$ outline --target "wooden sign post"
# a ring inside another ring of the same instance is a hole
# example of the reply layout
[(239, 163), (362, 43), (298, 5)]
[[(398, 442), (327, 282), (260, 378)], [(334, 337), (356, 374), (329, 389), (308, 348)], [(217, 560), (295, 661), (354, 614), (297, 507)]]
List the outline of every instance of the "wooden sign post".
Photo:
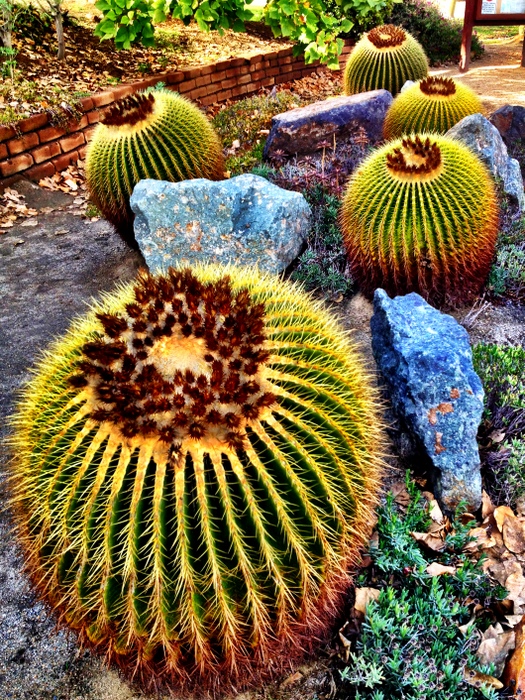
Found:
[[(462, 39), (460, 67), (460, 72), (465, 72), (469, 69), (472, 34), (474, 26), (513, 26), (525, 24), (525, 0), (466, 0), (466, 5)], [(525, 67), (525, 40), (521, 62), (521, 66)]]

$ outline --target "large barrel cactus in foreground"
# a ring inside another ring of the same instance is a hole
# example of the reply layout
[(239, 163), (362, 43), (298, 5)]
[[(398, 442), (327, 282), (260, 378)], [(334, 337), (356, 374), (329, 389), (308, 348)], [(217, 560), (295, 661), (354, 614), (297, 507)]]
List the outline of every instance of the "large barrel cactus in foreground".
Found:
[(494, 253), (498, 226), (498, 206), (493, 182), (484, 165), (466, 146), (447, 137), (434, 134), (408, 137), (390, 142), (369, 156), (353, 174), (344, 197), (341, 212), (341, 224), (352, 273), (365, 294), (371, 297), (376, 288), (383, 287), (391, 296), (415, 291), (437, 306), (454, 305), (471, 300), (480, 290), (488, 274)]
[(384, 135), (386, 139), (396, 138), (405, 134), (427, 132), (432, 132), (444, 134), (453, 126), (466, 116), (483, 111), (481, 101), (471, 88), (449, 78), (431, 76), (420, 81), (397, 96), (386, 114), (384, 125)]
[(382, 25), (371, 30), (360, 39), (351, 53), (346, 65), (343, 77), (343, 89), (346, 96), (362, 92), (379, 89), (385, 89), (396, 95), (401, 89), (407, 80), (418, 80), (426, 77), (428, 70), (428, 63), (424, 50), (414, 37), (403, 29), (394, 25)]
[(299, 288), (253, 271), (205, 267), (194, 270), (172, 270), (162, 277), (142, 273), (137, 282), (102, 300), (46, 353), (25, 393), (14, 420), (14, 504), (29, 571), (38, 589), (82, 639), (150, 688), (169, 683), (175, 689), (217, 693), (277, 674), (323, 638), (348, 582), (348, 567), (357, 560), (370, 528), (381, 475), (381, 431), (377, 396), (352, 343), (325, 311)]
[(105, 112), (90, 141), (86, 157), (86, 177), (91, 199), (105, 216), (129, 242), (133, 242), (132, 223), (133, 217), (129, 202), (133, 189), (140, 180), (148, 178), (173, 182), (202, 177), (213, 180), (221, 179), (224, 175), (222, 148), (218, 136), (204, 114), (193, 104), (182, 96), (167, 90), (157, 90), (147, 93), (140, 93), (119, 100)]

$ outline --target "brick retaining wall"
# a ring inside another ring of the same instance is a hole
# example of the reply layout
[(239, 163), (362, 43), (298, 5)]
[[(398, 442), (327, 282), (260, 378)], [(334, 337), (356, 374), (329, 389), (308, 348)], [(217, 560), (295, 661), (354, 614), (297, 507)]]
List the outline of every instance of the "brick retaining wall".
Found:
[[(12, 126), (0, 126), (0, 189), (23, 178), (36, 181), (64, 169), (84, 156), (90, 136), (100, 118), (100, 109), (123, 97), (162, 81), (169, 88), (175, 90), (204, 107), (230, 99), (245, 97), (256, 92), (262, 88), (301, 78), (318, 70), (319, 62), (305, 65), (303, 57), (293, 57), (291, 47), (246, 58), (236, 58), (201, 67), (183, 69), (172, 73), (159, 74), (145, 80), (122, 86), (81, 99), (76, 106), (81, 117), (59, 125), (55, 124), (47, 113), (37, 114), (17, 122)], [(346, 44), (339, 62), (343, 65), (352, 47)]]

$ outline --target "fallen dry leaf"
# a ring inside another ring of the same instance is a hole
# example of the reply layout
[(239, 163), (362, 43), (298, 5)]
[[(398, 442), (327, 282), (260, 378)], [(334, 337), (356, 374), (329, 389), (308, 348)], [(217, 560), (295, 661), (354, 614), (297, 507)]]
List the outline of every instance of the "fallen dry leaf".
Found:
[(367, 587), (361, 588), (355, 588), (355, 600), (354, 607), (357, 611), (362, 613), (363, 615), (366, 614), (366, 609), (369, 603), (374, 600), (377, 600), (380, 594), (380, 590), (375, 588)]
[(504, 522), (506, 518), (514, 518), (515, 516), (511, 508), (507, 506), (500, 506), (495, 509), (493, 515), (497, 526), (499, 531), (502, 532)]
[(495, 511), (495, 507), (490, 498), (490, 497), (484, 489), (482, 492), (482, 519), (484, 520)]
[(455, 566), (450, 566), (442, 565), (437, 562), (434, 562), (427, 566), (425, 570), (429, 575), (433, 577), (445, 574), (455, 574), (457, 570)]
[(411, 536), (420, 544), (432, 551), (437, 552), (442, 551), (445, 547), (445, 543), (443, 539), (431, 533), (426, 533), (410, 532)]
[(525, 617), (521, 621), (515, 628), (515, 649), (508, 661), (503, 674), (503, 681), (506, 686), (510, 688), (513, 693), (513, 697), (522, 697), (525, 692), (525, 632), (524, 628), (525, 622)]
[(495, 539), (488, 531), (489, 528), (485, 527), (480, 527), (470, 530), (469, 535), (470, 541), (465, 544), (462, 551), (469, 552), (474, 552), (489, 549), (493, 547), (497, 544)]
[(483, 635), (482, 641), (476, 653), (481, 664), (486, 665), (493, 663), (496, 667), (496, 675), (501, 675), (507, 655), (510, 651), (514, 649), (516, 636), (514, 630), (506, 631), (503, 629), (500, 623), (496, 623), (488, 628)]
[(406, 485), (404, 481), (400, 481), (393, 484), (391, 488), (391, 491), (394, 497), (396, 504), (400, 506), (405, 507), (410, 503), (410, 497), (407, 490)]
[(476, 671), (472, 669), (464, 668), (463, 677), (466, 683), (475, 687), (479, 688), (483, 685), (487, 685), (497, 690), (501, 689), (505, 686), (502, 682), (493, 676)]
[(295, 683), (299, 681), (303, 678), (303, 674), (301, 672), (297, 671), (291, 675), (286, 678), (281, 684), (281, 688), (284, 688)]

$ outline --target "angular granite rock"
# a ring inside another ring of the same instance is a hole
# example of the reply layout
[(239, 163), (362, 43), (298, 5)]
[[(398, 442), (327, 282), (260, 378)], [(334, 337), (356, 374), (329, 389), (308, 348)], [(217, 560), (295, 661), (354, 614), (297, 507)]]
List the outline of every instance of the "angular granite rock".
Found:
[(513, 141), (521, 141), (525, 146), (525, 107), (517, 105), (504, 105), (492, 114), (489, 121), (497, 128), (504, 141), (507, 146)]
[(428, 457), (434, 468), (436, 494), (445, 508), (451, 511), (464, 499), (473, 512), (481, 503), (480, 461), (476, 437), (482, 415), (484, 392), (479, 378), (473, 369), (472, 356), (467, 332), (455, 319), (435, 309), (415, 293), (390, 299), (384, 290), (377, 289), (374, 298), (374, 314), (371, 320), (372, 346), (377, 364), (389, 388), (393, 409)]
[(269, 160), (276, 151), (282, 151), (285, 156), (303, 155), (315, 152), (321, 148), (320, 144), (327, 142), (333, 145), (333, 138), (340, 145), (347, 142), (360, 126), (364, 128), (370, 143), (374, 144), (382, 139), (383, 124), (386, 112), (393, 100), (392, 95), (387, 90), (381, 89), (348, 96), (343, 96), (314, 103), (304, 107), (291, 110), (275, 116), (272, 120), (272, 125), (265, 147), (263, 157)]
[(448, 131), (446, 135), (460, 140), (479, 156), (486, 165), (493, 176), (501, 179), (504, 191), (516, 202), (520, 210), (525, 208), (525, 198), (523, 180), (518, 161), (508, 156), (507, 148), (498, 130), (490, 121), (478, 113), (465, 117)]
[(197, 179), (174, 183), (152, 180), (142, 180), (134, 189), (130, 202), (135, 215), (134, 228), (136, 240), (150, 270), (155, 271), (176, 264), (190, 264), (203, 262), (230, 263), (258, 266), (262, 270), (277, 273), (281, 272), (299, 255), (309, 229), (310, 207), (300, 193), (284, 190), (260, 177), (248, 174), (217, 182), (204, 179)]

